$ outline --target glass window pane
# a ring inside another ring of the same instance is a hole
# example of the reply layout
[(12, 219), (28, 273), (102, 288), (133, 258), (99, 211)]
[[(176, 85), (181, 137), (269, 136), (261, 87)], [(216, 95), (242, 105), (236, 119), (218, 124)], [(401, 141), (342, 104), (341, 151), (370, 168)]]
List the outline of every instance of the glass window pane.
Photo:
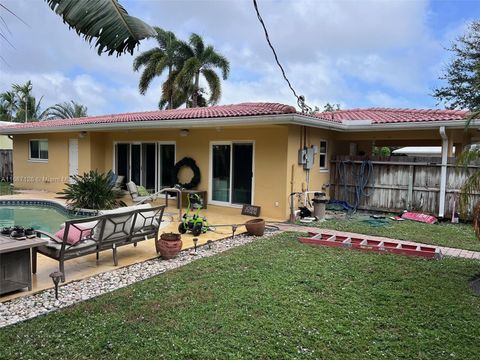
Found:
[(320, 141), (320, 148), (319, 153), (324, 154), (327, 152), (327, 142), (325, 141)]
[(155, 163), (156, 159), (156, 155), (155, 153), (156, 149), (156, 145), (153, 143), (142, 143), (142, 162), (143, 166), (142, 171), (142, 185), (146, 187), (147, 190), (154, 192), (156, 187), (155, 182), (156, 184), (156, 165)]
[(232, 203), (237, 204), (251, 204), (252, 190), (252, 182), (253, 144), (233, 144), (233, 151), (232, 158), (233, 162), (232, 167), (233, 176), (232, 181)]
[(39, 145), (38, 141), (33, 140), (35, 141), (30, 141), (30, 158), (33, 159), (38, 159), (39, 157)]
[(42, 159), (48, 159), (48, 141), (44, 141), (46, 140), (42, 141), (39, 141), (39, 158)]
[(129, 182), (130, 181), (128, 172), (129, 166), (129, 144), (117, 144), (116, 147), (116, 171), (117, 175), (126, 177), (125, 178), (125, 182)]
[(141, 145), (137, 144), (132, 144), (131, 147), (131, 178), (130, 180), (134, 182), (137, 186), (141, 184), (141, 176), (140, 172), (141, 168)]
[(175, 159), (175, 145), (171, 144), (161, 144), (160, 147), (160, 183), (161, 187), (171, 187), (175, 185), (176, 180), (174, 171)]
[(230, 202), (230, 145), (213, 145), (212, 150), (212, 200), (226, 202)]
[(320, 162), (320, 168), (326, 168), (326, 155), (324, 154), (320, 154), (320, 158), (319, 156)]

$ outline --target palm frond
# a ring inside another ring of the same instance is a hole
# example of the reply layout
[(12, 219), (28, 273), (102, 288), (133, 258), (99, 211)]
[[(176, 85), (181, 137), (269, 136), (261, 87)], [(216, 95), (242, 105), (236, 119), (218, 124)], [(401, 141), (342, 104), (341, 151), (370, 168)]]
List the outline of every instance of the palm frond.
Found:
[(193, 49), (196, 56), (199, 57), (204, 53), (204, 48), (205, 48), (203, 40), (201, 36), (195, 33), (192, 33), (189, 39), (189, 42)]
[(468, 149), (461, 152), (457, 159), (457, 166), (462, 166), (465, 168), (472, 163), (480, 161), (480, 149), (476, 148), (472, 148), (474, 149)]
[(208, 101), (210, 105), (215, 105), (220, 100), (221, 94), (221, 83), (220, 79), (217, 74), (213, 70), (209, 69), (202, 69), (201, 73), (205, 78), (209, 87), (210, 96)]
[(150, 61), (146, 67), (144, 69), (141, 75), (139, 82), (139, 90), (140, 94), (145, 95), (146, 91), (147, 91), (150, 84), (157, 75), (156, 70), (156, 62), (154, 61)]
[(51, 119), (62, 119), (79, 118), (87, 116), (87, 107), (76, 102), (72, 100), (72, 101), (68, 102), (60, 103), (54, 105), (48, 108), (44, 111), (45, 116), (40, 118)]
[(178, 85), (181, 87), (186, 87), (190, 85), (191, 84), (196, 73), (200, 70), (201, 64), (198, 58), (194, 57), (193, 57), (184, 62), (182, 69), (178, 75), (176, 80)]
[(476, 171), (470, 175), (462, 186), (460, 190), (460, 199), (459, 203), (460, 207), (460, 212), (462, 215), (462, 217), (466, 217), (466, 213), (471, 199), (470, 199), (472, 194), (480, 189), (480, 171)]
[(45, 0), (53, 11), (60, 15), (65, 23), (66, 23), (87, 41), (90, 43), (95, 40), (94, 46), (97, 50), (99, 55), (104, 52), (110, 55), (116, 53), (117, 56), (127, 52), (133, 54), (134, 49), (142, 39), (156, 35), (156, 31), (149, 25), (137, 18), (129, 15), (123, 6), (119, 4), (117, 0)]
[(133, 64), (133, 69), (134, 71), (138, 71), (142, 66), (146, 66), (150, 60), (151, 57), (155, 54), (161, 54), (162, 50), (160, 48), (156, 47), (141, 53), (136, 57), (135, 58)]
[(473, 120), (478, 119), (480, 116), (480, 110), (475, 110), (471, 112), (468, 117), (465, 124), (465, 130), (467, 130), (470, 126)]
[(205, 67), (211, 68), (212, 67), (220, 69), (222, 72), (222, 77), (225, 81), (227, 79), (230, 71), (230, 64), (228, 60), (223, 56), (217, 53), (212, 46), (208, 46), (205, 50), (205, 57), (204, 55), (205, 62)]

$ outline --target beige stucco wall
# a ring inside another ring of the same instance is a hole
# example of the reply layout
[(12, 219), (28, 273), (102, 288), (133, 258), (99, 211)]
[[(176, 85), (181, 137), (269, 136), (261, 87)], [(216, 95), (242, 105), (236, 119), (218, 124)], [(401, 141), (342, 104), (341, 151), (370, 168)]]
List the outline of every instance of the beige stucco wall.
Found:
[[(287, 212), (287, 198), (282, 195), (286, 193), (287, 179), (287, 168), (286, 163), (288, 140), (288, 128), (284, 126), (269, 126), (267, 127), (245, 127), (214, 129), (190, 129), (189, 136), (181, 137), (178, 130), (153, 130), (106, 132), (90, 133), (84, 138), (79, 138), (77, 133), (44, 134), (28, 135), (16, 135), (14, 139), (14, 161), (15, 187), (25, 189), (39, 189), (51, 191), (59, 191), (64, 188), (63, 184), (68, 178), (68, 139), (76, 136), (79, 140), (79, 174), (94, 168), (104, 172), (113, 168), (113, 150), (115, 142), (142, 142), (171, 141), (176, 143), (176, 161), (188, 156), (194, 158), (201, 171), (201, 181), (197, 189), (209, 191), (209, 167), (210, 145), (211, 141), (254, 141), (254, 204), (261, 206), (263, 216), (284, 219)], [(49, 162), (36, 162), (28, 160), (28, 139), (49, 139)]]
[[(77, 138), (79, 143), (79, 172), (81, 173), (88, 170), (91, 165), (91, 160), (89, 154), (90, 150), (90, 137), (79, 138), (77, 133), (60, 133), (56, 134), (50, 133), (48, 134), (14, 135), (13, 148), (13, 161), (14, 183), (15, 187), (22, 189), (29, 189), (53, 191), (59, 191), (64, 188), (64, 183), (68, 181), (68, 142), (70, 138)], [(44, 139), (48, 140), (48, 145), (49, 157), (48, 161), (41, 161), (29, 160), (29, 141), (35, 139)]]
[[(290, 126), (288, 140), (289, 144), (288, 148), (287, 169), (287, 186), (284, 198), (288, 198), (291, 192), (318, 191), (328, 193), (328, 186), (330, 179), (330, 175), (329, 171), (331, 155), (335, 153), (336, 144), (334, 140), (337, 133), (327, 130), (311, 128), (307, 128), (306, 137), (306, 146), (309, 147), (313, 145), (320, 146), (320, 140), (327, 140), (327, 170), (320, 169), (319, 157), (318, 153), (314, 155), (314, 161), (312, 169), (309, 171), (309, 175), (307, 178), (307, 171), (303, 169), (303, 165), (298, 165), (298, 150), (304, 146), (303, 140), (301, 143), (301, 136), (303, 127), (299, 126)], [(287, 218), (289, 214), (289, 208), (284, 216)], [(295, 206), (299, 205), (296, 202)]]
[(174, 141), (176, 145), (176, 161), (189, 156), (195, 160), (201, 171), (201, 181), (198, 187), (199, 190), (209, 190), (209, 173), (210, 142), (217, 141), (254, 141), (254, 204), (262, 207), (262, 215), (277, 218), (283, 218), (287, 208), (286, 199), (281, 198), (285, 191), (286, 181), (286, 158), (288, 129), (283, 126), (270, 126), (268, 127), (253, 127), (247, 128), (243, 127), (216, 129), (190, 129), (187, 137), (181, 137), (178, 130), (132, 131), (115, 132), (106, 134), (102, 137), (105, 145), (104, 149), (105, 169), (111, 169), (113, 162), (113, 144), (117, 142), (138, 141)]
[[(209, 169), (210, 145), (211, 141), (254, 141), (254, 204), (262, 207), (262, 215), (282, 219), (288, 218), (289, 210), (289, 193), (294, 192), (325, 190), (330, 180), (330, 172), (319, 169), (319, 155), (315, 154), (313, 167), (310, 171), (310, 177), (307, 184), (307, 174), (302, 165), (298, 165), (298, 150), (304, 145), (300, 143), (302, 126), (265, 126), (212, 129), (190, 129), (188, 137), (180, 137), (178, 129), (104, 132), (93, 132), (80, 139), (79, 133), (20, 135), (14, 135), (14, 183), (17, 188), (59, 191), (64, 188), (64, 182), (68, 181), (68, 138), (77, 138), (79, 142), (79, 174), (94, 169), (104, 172), (113, 168), (113, 150), (115, 142), (146, 142), (167, 141), (176, 143), (176, 161), (188, 156), (195, 159), (201, 171), (201, 181), (197, 189), (209, 191), (210, 167)], [(400, 142), (411, 144), (439, 143), (439, 134), (436, 130), (343, 133), (320, 129), (307, 128), (306, 146), (320, 145), (320, 139), (328, 141), (328, 165), (330, 169), (330, 157), (335, 154), (348, 154), (348, 143), (353, 142), (359, 143), (359, 149), (371, 149), (372, 139), (379, 145), (383, 144), (387, 145)], [(49, 139), (49, 162), (37, 162), (28, 160), (28, 139)], [(452, 143), (468, 143), (470, 135), (459, 129), (447, 132)], [(188, 170), (184, 177), (189, 178)]]
[(8, 136), (4, 135), (0, 135), (0, 150), (7, 150), (12, 149), (12, 141)]

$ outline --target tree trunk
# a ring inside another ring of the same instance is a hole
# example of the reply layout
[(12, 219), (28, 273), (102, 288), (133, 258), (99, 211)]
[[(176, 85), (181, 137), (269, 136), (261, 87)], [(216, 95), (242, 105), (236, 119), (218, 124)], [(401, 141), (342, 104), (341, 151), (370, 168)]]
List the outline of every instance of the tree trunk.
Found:
[[(169, 87), (169, 103), (167, 109), (173, 109), (173, 83), (172, 81), (172, 86)], [(168, 71), (168, 76), (167, 81), (170, 79), (172, 70), (172, 66), (169, 66)]]
[(193, 108), (198, 107), (198, 101), (199, 83), (199, 73), (198, 71), (195, 75), (194, 91), (192, 97), (192, 106)]

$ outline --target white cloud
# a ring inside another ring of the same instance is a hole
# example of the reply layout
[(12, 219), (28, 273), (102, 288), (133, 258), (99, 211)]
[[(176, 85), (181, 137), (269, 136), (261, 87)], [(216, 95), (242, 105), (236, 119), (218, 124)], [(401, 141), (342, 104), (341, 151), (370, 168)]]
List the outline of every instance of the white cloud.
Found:
[[(379, 106), (399, 106), (420, 105), (427, 100), (438, 71), (439, 63), (445, 59), (444, 38), (433, 32), (428, 26), (429, 4), (427, 0), (409, 1), (394, 1), (278, 0), (259, 2), (260, 9), (270, 32), (272, 41), (295, 89), (306, 97), (309, 104), (320, 106), (328, 101), (348, 106)], [(45, 105), (73, 99), (88, 106), (90, 114), (156, 109), (162, 81), (156, 80), (145, 96), (139, 95), (137, 90), (139, 74), (132, 71), (133, 56), (98, 56), (95, 50), (62, 22), (43, 1), (23, 0), (4, 0), (5, 4), (25, 20), (29, 27), (10, 17), (6, 17), (13, 34), (10, 40), (15, 44), (15, 50), (0, 40), (1, 54), (10, 65), (0, 64), (0, 91), (9, 88), (12, 82), (21, 83), (32, 79), (35, 94), (44, 96)], [(136, 1), (120, 0), (130, 13), (151, 23), (173, 31), (184, 39), (192, 32), (200, 33), (207, 42), (212, 44), (231, 61), (231, 76), (223, 85), (224, 94), (221, 103), (232, 103), (248, 101), (273, 101), (295, 104), (295, 100), (275, 64), (250, 1)], [(143, 51), (155, 45), (155, 41), (150, 39), (142, 42), (138, 51)], [(451, 34), (461, 30), (454, 19), (448, 29)]]

